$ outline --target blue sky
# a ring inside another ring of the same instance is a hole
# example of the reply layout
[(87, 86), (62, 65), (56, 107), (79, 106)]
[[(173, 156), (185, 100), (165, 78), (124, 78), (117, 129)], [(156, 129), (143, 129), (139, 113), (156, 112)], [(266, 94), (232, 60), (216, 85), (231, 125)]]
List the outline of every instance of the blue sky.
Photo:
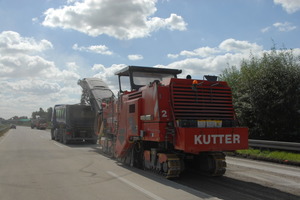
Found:
[(78, 79), (89, 77), (97, 77), (103, 79), (113, 91), (117, 91), (117, 80), (113, 73), (128, 65), (175, 68), (183, 70), (182, 78), (191, 73), (193, 78), (202, 79), (204, 74), (220, 75), (226, 67), (234, 65), (238, 67), (242, 59), (249, 58), (250, 53), (259, 57), (263, 52), (270, 50), (275, 44), (278, 49), (282, 48), (293, 49), (296, 56), (300, 56), (300, 0), (156, 0), (28, 0), (24, 1), (16, 0), (0, 0), (0, 55), (0, 117), (7, 119), (14, 116), (26, 116), (31, 117), (31, 113), (41, 108), (46, 109), (58, 103), (78, 103), (80, 99), (81, 89), (77, 84)]

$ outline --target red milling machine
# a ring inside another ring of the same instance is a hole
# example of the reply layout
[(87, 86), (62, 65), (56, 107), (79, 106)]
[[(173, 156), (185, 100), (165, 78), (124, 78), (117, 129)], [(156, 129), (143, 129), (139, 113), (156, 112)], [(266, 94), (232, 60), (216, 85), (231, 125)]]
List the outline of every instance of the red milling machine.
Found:
[[(119, 91), (117, 99), (102, 80), (87, 78), (77, 82), (83, 89), (82, 102), (92, 104), (98, 117), (95, 123), (95, 130), (99, 135), (99, 142), (103, 152), (129, 165), (154, 171), (168, 178), (178, 177), (183, 170), (190, 169), (206, 172), (213, 176), (222, 176), (226, 170), (225, 154), (222, 152), (248, 148), (248, 128), (238, 126), (233, 106), (231, 89), (226, 82), (220, 81), (214, 76), (205, 76), (206, 80), (199, 80), (176, 78), (182, 71), (175, 69), (129, 66), (115, 73), (119, 79)], [(126, 86), (131, 88), (125, 90)]]

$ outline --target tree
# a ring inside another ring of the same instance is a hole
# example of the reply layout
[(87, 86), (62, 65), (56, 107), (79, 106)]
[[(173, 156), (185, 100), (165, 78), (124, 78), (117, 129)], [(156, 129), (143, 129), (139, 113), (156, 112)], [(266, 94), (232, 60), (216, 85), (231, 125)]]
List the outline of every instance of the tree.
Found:
[(291, 140), (296, 138), (300, 141), (300, 91), (300, 57), (295, 57), (292, 50), (276, 50), (275, 48), (270, 52), (265, 53), (260, 58), (252, 56), (249, 60), (243, 60), (239, 71), (236, 67), (226, 68), (221, 76), (223, 80), (227, 81), (232, 88), (234, 105), (239, 119), (242, 124), (250, 128), (250, 137), (255, 138), (279, 140)]
[(47, 121), (51, 121), (52, 115), (53, 110), (52, 107), (49, 107), (47, 110)]
[(37, 119), (39, 117), (44, 118), (48, 121), (51, 121), (52, 113), (52, 107), (49, 107), (47, 110), (47, 112), (44, 111), (43, 108), (40, 108), (39, 111), (32, 112), (32, 117), (33, 119)]
[(32, 113), (32, 118), (35, 119), (39, 117), (44, 118), (48, 117), (47, 116), (47, 112), (44, 111), (43, 108), (40, 108), (39, 111), (36, 111)]

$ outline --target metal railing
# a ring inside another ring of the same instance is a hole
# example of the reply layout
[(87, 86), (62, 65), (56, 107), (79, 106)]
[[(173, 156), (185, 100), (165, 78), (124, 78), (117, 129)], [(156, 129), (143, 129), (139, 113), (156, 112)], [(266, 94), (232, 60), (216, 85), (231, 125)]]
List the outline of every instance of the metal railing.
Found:
[(271, 141), (263, 140), (259, 140), (249, 139), (249, 145), (250, 147), (263, 148), (271, 149), (282, 150), (291, 151), (300, 152), (300, 143), (285, 142)]

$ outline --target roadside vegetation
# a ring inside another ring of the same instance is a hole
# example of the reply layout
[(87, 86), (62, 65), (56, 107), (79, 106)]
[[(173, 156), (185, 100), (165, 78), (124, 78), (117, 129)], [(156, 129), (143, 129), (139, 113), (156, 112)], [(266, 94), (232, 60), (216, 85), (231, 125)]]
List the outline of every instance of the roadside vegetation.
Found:
[(4, 133), (5, 133), (9, 130), (9, 126), (7, 125), (0, 125), (0, 137), (4, 135)]
[(52, 120), (51, 119), (52, 113), (52, 107), (49, 107), (46, 112), (45, 110), (44, 112), (43, 108), (40, 108), (39, 111), (36, 111), (32, 112), (32, 118), (35, 119), (38, 117), (40, 117), (46, 119), (48, 121)]
[(266, 52), (261, 56), (257, 56), (251, 55), (249, 59), (242, 61), (240, 67), (232, 66), (224, 70), (220, 77), (229, 84), (232, 89), (234, 105), (239, 122), (243, 126), (249, 127), (249, 139), (257, 139), (292, 142), (300, 142), (300, 56), (295, 56), (293, 50), (288, 50), (284, 49), (278, 50), (274, 48), (270, 51)]
[[(25, 126), (30, 127), (31, 125), (31, 121), (32, 119), (36, 119), (41, 118), (46, 119), (47, 123), (50, 125), (52, 113), (52, 109), (50, 106), (45, 112), (43, 108), (41, 108), (37, 111), (32, 112), (31, 118), (29, 118), (26, 116), (20, 116), (22, 117), (17, 116), (11, 117), (12, 118), (6, 120), (2, 118), (0, 118), (0, 126), (3, 125), (7, 125), (14, 124), (18, 126)], [(50, 126), (47, 127), (50, 128)], [(1, 127), (0, 129), (1, 131)]]
[(281, 151), (274, 151), (255, 149), (249, 149), (245, 150), (237, 150), (235, 153), (239, 156), (245, 157), (248, 158), (265, 160), (275, 162), (290, 164), (296, 165), (300, 166), (300, 154), (296, 153)]

